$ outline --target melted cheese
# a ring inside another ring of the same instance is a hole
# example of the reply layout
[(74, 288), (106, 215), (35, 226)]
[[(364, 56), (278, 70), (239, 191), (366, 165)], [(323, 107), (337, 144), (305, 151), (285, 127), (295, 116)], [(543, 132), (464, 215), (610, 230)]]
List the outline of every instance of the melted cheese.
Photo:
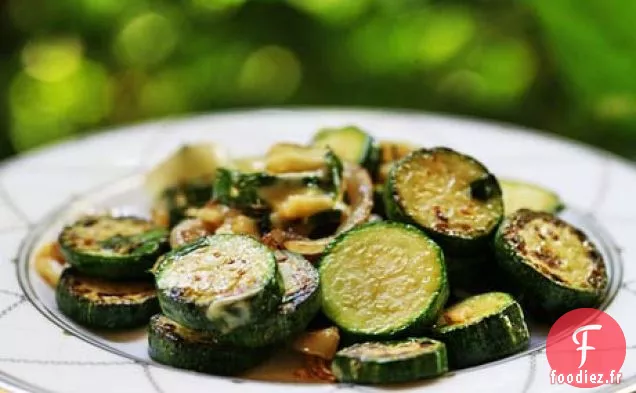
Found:
[(266, 156), (265, 161), (265, 167), (268, 172), (273, 173), (284, 173), (310, 171), (320, 169), (325, 166), (325, 150), (319, 148), (307, 147), (299, 145), (281, 143), (271, 147)]
[(198, 249), (180, 258), (163, 269), (157, 281), (157, 285), (160, 290), (177, 289), (195, 304), (208, 308), (206, 314), (209, 319), (222, 319), (229, 330), (247, 323), (251, 319), (249, 303), (250, 299), (259, 293), (273, 277), (274, 263), (269, 257), (269, 253), (244, 237), (222, 236), (212, 244)]
[(302, 185), (278, 185), (264, 188), (260, 190), (259, 196), (267, 202), (278, 219), (285, 220), (291, 220), (308, 217), (314, 214), (333, 209), (336, 202), (332, 196), (315, 187), (309, 187)]
[(432, 229), (438, 232), (456, 236), (470, 236), (476, 234), (489, 233), (499, 221), (503, 208), (501, 199), (493, 198), (483, 201), (472, 198), (470, 184), (474, 181), (484, 176), (484, 170), (476, 163), (454, 153), (437, 151), (432, 154), (419, 154), (404, 162), (395, 169), (395, 183), (398, 187), (398, 195), (402, 202), (401, 204), (407, 214), (423, 227)]

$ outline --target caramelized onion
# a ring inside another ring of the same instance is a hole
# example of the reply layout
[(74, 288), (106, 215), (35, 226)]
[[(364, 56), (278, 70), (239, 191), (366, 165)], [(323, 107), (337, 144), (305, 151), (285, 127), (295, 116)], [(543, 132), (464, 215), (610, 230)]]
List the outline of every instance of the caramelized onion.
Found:
[(171, 230), (170, 237), (170, 244), (171, 248), (176, 248), (206, 236), (210, 234), (204, 223), (201, 219), (187, 219), (182, 221)]
[(294, 350), (307, 355), (317, 356), (323, 359), (329, 360), (333, 359), (338, 348), (340, 338), (338, 329), (335, 326), (315, 331), (305, 332), (293, 342), (292, 347)]
[(329, 382), (335, 382), (336, 379), (332, 372), (329, 361), (325, 359), (315, 356), (306, 356), (305, 361), (305, 369), (310, 379)]
[(316, 240), (304, 239), (298, 240), (292, 239), (284, 242), (285, 249), (305, 255), (314, 255), (321, 254), (329, 243), (339, 234), (367, 221), (371, 213), (373, 205), (373, 187), (371, 179), (367, 171), (357, 165), (346, 163), (344, 170), (344, 176), (346, 187), (347, 196), (351, 204), (350, 212), (346, 219), (341, 224), (334, 235)]
[(59, 244), (56, 242), (52, 242), (44, 245), (37, 251), (34, 262), (35, 270), (42, 278), (45, 281), (52, 287), (56, 287), (62, 272), (65, 266), (65, 260), (59, 248)]

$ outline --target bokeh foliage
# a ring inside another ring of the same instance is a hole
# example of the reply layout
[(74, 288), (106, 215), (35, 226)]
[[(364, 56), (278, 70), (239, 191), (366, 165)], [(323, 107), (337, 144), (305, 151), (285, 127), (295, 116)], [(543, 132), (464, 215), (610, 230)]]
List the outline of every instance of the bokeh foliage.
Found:
[(547, 130), (591, 143), (632, 158), (636, 157), (636, 36), (632, 31), (636, 17), (636, 3), (616, 0), (590, 1), (566, 0), (513, 1), (509, 0), (450, 1), (380, 0), (63, 0), (5, 0), (0, 6), (0, 157), (62, 138), (108, 126), (154, 118), (239, 107), (298, 105), (358, 106), (422, 109), (504, 120)]

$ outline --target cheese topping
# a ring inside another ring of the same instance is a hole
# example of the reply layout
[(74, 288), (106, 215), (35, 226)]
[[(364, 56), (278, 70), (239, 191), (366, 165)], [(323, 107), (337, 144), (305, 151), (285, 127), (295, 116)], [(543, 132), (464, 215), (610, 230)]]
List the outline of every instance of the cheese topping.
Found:
[(250, 238), (243, 236), (221, 235), (217, 238), (211, 238), (211, 244), (195, 250), (164, 267), (157, 280), (157, 285), (160, 290), (169, 290), (176, 293), (200, 306), (207, 307), (206, 316), (211, 320), (222, 319), (229, 331), (250, 321), (250, 299), (262, 291), (266, 284), (271, 281), (275, 270), (275, 262), (266, 248)]
[(471, 237), (476, 234), (489, 233), (499, 221), (503, 210), (501, 198), (490, 198), (484, 201), (472, 198), (470, 183), (482, 178), (486, 173), (479, 164), (456, 153), (437, 149), (430, 154), (415, 154), (395, 168), (395, 186), (402, 206), (406, 213), (422, 226), (449, 235)]
[(285, 220), (291, 220), (308, 217), (314, 214), (334, 208), (335, 202), (333, 196), (316, 187), (294, 184), (284, 184), (261, 188), (258, 195), (271, 206), (278, 219)]
[(273, 173), (284, 173), (310, 171), (320, 169), (325, 166), (325, 150), (323, 149), (291, 144), (281, 143), (271, 147), (266, 156), (265, 161), (265, 167), (268, 172)]

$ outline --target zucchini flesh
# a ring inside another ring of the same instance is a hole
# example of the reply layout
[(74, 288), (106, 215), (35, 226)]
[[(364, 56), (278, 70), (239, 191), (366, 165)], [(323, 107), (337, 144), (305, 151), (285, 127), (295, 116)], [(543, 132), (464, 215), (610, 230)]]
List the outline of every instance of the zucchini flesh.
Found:
[(66, 261), (84, 274), (111, 279), (128, 279), (148, 277), (148, 271), (157, 259), (168, 247), (168, 238), (169, 234), (166, 229), (158, 227), (146, 220), (134, 217), (115, 217), (105, 215), (101, 216), (87, 216), (64, 228), (59, 236), (58, 242)]
[(505, 214), (509, 215), (520, 209), (526, 209), (551, 213), (557, 213), (563, 209), (564, 205), (559, 196), (552, 191), (534, 184), (512, 180), (502, 179), (500, 183), (502, 189)]
[(326, 128), (319, 131), (314, 137), (312, 143), (315, 146), (326, 148), (330, 148), (341, 160), (358, 164), (370, 170), (377, 164), (377, 148), (372, 137), (362, 130), (354, 126), (348, 126), (340, 128)]
[(111, 282), (98, 278), (84, 275), (73, 268), (67, 268), (63, 272), (56, 288), (56, 299), (58, 307), (62, 313), (79, 324), (94, 328), (117, 329), (132, 328), (146, 324), (152, 315), (159, 311), (159, 306), (155, 289), (152, 282), (142, 281), (119, 281)]
[(446, 148), (435, 148), (430, 150), (424, 149), (415, 151), (393, 165), (385, 189), (385, 208), (390, 219), (414, 224), (420, 227), (436, 240), (448, 254), (457, 255), (471, 254), (488, 246), (492, 235), (503, 217), (503, 205), (500, 188), (496, 178), (480, 163), (474, 159)]
[(440, 248), (420, 231), (414, 227), (392, 222), (375, 222), (360, 226), (337, 237), (329, 246), (325, 252), (319, 267), (321, 281), (323, 312), (349, 336), (358, 341), (363, 338), (381, 338), (420, 333), (433, 322), (448, 298), (448, 286), (443, 255)]
[(338, 381), (365, 384), (377, 384), (406, 382), (439, 376), (448, 371), (446, 348), (443, 342), (427, 338), (413, 338), (402, 341), (378, 342), (370, 342), (358, 344), (340, 350), (336, 355), (332, 363), (332, 372)]
[(220, 342), (242, 347), (260, 347), (273, 344), (294, 336), (305, 330), (320, 308), (319, 283), (319, 277), (317, 271), (310, 262), (300, 255), (287, 251), (278, 251), (276, 256), (285, 291), (277, 311), (262, 319), (235, 329), (228, 334), (217, 336)]
[(148, 331), (149, 354), (152, 359), (160, 363), (183, 369), (191, 370), (218, 375), (236, 375), (242, 373), (259, 364), (269, 356), (271, 350), (261, 348), (257, 350), (244, 348), (238, 349), (219, 344), (214, 336), (208, 333), (189, 329), (173, 321), (160, 313), (151, 318)]
[(453, 367), (461, 368), (480, 364), (507, 356), (521, 351), (529, 345), (529, 334), (521, 307), (510, 295), (499, 292), (492, 292), (467, 298), (445, 310), (440, 316), (434, 330), (435, 336), (446, 344), (450, 361)]
[(176, 249), (165, 255), (159, 260), (155, 270), (155, 275), (162, 311), (170, 318), (191, 329), (207, 330), (220, 335), (229, 333), (237, 328), (254, 322), (274, 312), (281, 300), (283, 293), (282, 284), (273, 252), (253, 238), (246, 235), (220, 234), (202, 238)]
[(495, 238), (495, 249), (498, 263), (509, 279), (516, 285), (524, 299), (541, 315), (550, 319), (576, 308), (597, 306), (603, 298), (607, 284), (607, 274), (604, 260), (593, 243), (581, 231), (550, 213), (538, 212), (521, 209), (506, 218), (499, 229)]

